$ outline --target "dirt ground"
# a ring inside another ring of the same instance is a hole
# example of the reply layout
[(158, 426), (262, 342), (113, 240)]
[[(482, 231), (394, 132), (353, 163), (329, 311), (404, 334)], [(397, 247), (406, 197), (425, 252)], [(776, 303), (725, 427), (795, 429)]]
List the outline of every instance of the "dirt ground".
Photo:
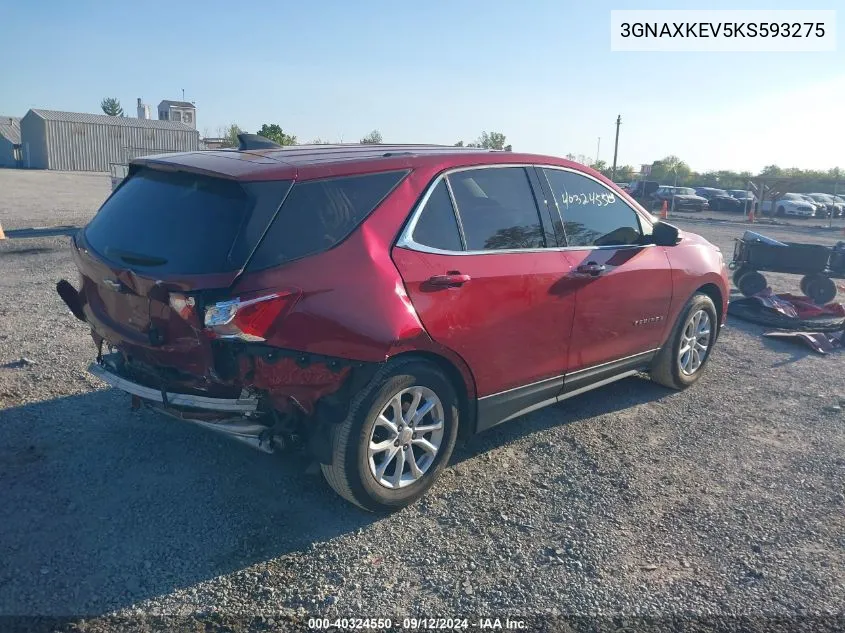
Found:
[[(108, 176), (0, 170), (0, 222), (9, 237), (0, 246), (0, 463), (0, 615), (88, 616), (90, 630), (120, 629), (107, 615), (133, 618), (166, 613), (188, 619), (217, 614), (238, 618), (260, 614), (270, 623), (313, 617), (483, 616), (521, 618), (581, 614), (610, 624), (615, 616), (729, 621), (742, 615), (763, 626), (777, 616), (798, 624), (845, 613), (845, 352), (822, 358), (799, 346), (761, 338), (762, 328), (732, 319), (725, 327), (705, 376), (694, 388), (675, 394), (642, 378), (631, 378), (501, 426), (462, 445), (440, 481), (422, 502), (391, 516), (364, 514), (340, 500), (298, 460), (261, 454), (203, 430), (146, 412), (130, 413), (128, 396), (106, 388), (85, 373), (95, 353), (86, 328), (69, 314), (54, 291), (57, 279), (76, 280), (65, 229), (26, 232), (26, 228), (84, 224), (109, 191)], [(708, 238), (731, 256), (734, 240), (749, 226), (719, 213), (718, 220), (678, 215), (673, 221)], [(810, 220), (782, 226), (756, 224), (754, 228), (777, 239), (832, 244), (845, 237)], [(797, 277), (771, 275), (774, 289), (797, 292)]]

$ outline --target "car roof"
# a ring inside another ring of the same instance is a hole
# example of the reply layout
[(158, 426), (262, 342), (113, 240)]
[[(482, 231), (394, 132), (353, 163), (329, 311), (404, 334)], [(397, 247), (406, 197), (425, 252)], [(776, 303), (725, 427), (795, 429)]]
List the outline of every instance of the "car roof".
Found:
[(236, 149), (206, 150), (144, 156), (131, 161), (131, 166), (148, 166), (163, 169), (185, 170), (216, 175), (245, 181), (296, 178), (302, 180), (380, 171), (396, 170), (435, 165), (444, 168), (491, 164), (543, 164), (573, 168), (609, 181), (587, 166), (553, 156), (476, 148), (432, 145), (337, 144), (333, 145), (299, 145), (280, 148), (240, 150)]

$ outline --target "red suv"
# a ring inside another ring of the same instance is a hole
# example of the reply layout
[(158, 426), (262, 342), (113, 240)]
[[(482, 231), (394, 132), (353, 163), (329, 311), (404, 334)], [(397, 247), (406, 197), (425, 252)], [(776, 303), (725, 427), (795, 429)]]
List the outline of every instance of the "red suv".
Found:
[(451, 147), (366, 145), (277, 147), (244, 135), (239, 150), (204, 151), (135, 159), (126, 178), (73, 240), (73, 257), (82, 277), (79, 291), (63, 279), (56, 288), (73, 313), (90, 326), (98, 355), (90, 372), (131, 395), (135, 409), (143, 404), (229, 434), (267, 450), (298, 437), (312, 453), (332, 488), (348, 500), (369, 510), (402, 507), (422, 496), (447, 464), (459, 433), (474, 433), (641, 371), (667, 387), (683, 389), (699, 379), (726, 316), (729, 284), (722, 253), (705, 239), (657, 221), (610, 181), (583, 165), (547, 156)]

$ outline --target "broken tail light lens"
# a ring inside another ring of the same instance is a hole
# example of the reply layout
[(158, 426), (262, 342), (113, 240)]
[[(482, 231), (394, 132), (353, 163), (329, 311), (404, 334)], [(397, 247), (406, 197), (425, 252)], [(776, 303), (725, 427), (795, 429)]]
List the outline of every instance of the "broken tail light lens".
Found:
[(212, 336), (216, 338), (238, 339), (246, 341), (264, 341), (273, 326), (291, 310), (299, 298), (299, 293), (290, 291), (270, 294), (252, 298), (241, 297), (211, 305), (205, 310), (204, 324)]
[(187, 321), (191, 321), (195, 313), (195, 298), (178, 293), (170, 293), (169, 298), (169, 305), (181, 318)]

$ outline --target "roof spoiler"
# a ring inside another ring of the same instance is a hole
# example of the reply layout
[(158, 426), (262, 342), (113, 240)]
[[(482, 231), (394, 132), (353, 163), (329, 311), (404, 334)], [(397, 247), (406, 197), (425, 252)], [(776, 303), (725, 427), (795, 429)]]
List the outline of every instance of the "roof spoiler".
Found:
[(239, 143), (238, 149), (241, 151), (260, 149), (280, 149), (282, 146), (262, 136), (255, 134), (242, 133), (237, 135)]

